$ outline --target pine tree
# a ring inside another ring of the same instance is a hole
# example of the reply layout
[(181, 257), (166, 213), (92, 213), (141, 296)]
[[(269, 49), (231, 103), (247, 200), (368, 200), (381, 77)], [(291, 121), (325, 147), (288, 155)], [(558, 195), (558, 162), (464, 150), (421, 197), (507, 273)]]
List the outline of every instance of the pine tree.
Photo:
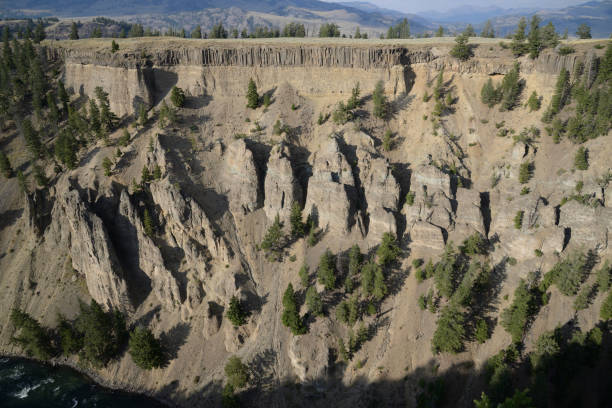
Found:
[(95, 87), (95, 93), (99, 103), (99, 117), (100, 125), (105, 131), (109, 132), (113, 130), (117, 122), (117, 118), (114, 114), (110, 109), (110, 102), (108, 97), (108, 93), (105, 92), (102, 87)]
[(58, 81), (58, 94), (59, 98), (62, 103), (63, 114), (67, 116), (68, 115), (69, 107), (69, 98), (68, 94), (65, 89), (64, 84), (62, 81)]
[(519, 22), (510, 47), (511, 47), (514, 55), (517, 56), (523, 55), (527, 50), (527, 47), (525, 43), (526, 36), (525, 31), (527, 23), (525, 18), (523, 16)]
[(298, 273), (299, 277), (300, 277), (300, 281), (303, 287), (308, 287), (308, 286), (310, 279), (307, 265), (303, 264)]
[(23, 193), (28, 194), (29, 190), (29, 186), (27, 180), (25, 176), (21, 170), (17, 170), (17, 178), (20, 189)]
[(40, 157), (43, 151), (43, 146), (40, 137), (39, 133), (34, 129), (30, 120), (28, 119), (24, 119), (21, 126), (26, 145), (34, 157), (36, 158)]
[(303, 323), (302, 318), (300, 317), (293, 287), (290, 282), (284, 294), (282, 301), (284, 309), (281, 318), (283, 325), (289, 328), (294, 335), (298, 335), (306, 333), (306, 328)]
[(191, 36), (191, 38), (197, 39), (201, 39), (202, 37), (201, 26), (199, 25), (192, 31)]
[(111, 53), (114, 53), (118, 51), (119, 50), (119, 46), (117, 42), (114, 41), (116, 40), (112, 40), (111, 47)]
[(57, 102), (54, 93), (51, 91), (47, 93), (47, 105), (49, 108), (49, 119), (54, 126), (57, 126), (59, 123), (59, 111), (57, 107)]
[(361, 35), (359, 25), (356, 29), (355, 33), (353, 37), (355, 39), (361, 39)]
[(90, 129), (94, 134), (99, 135), (101, 129), (100, 116), (100, 112), (96, 103), (94, 99), (89, 99), (89, 115)]
[(374, 116), (382, 119), (386, 118), (388, 111), (388, 104), (387, 99), (384, 93), (384, 86), (382, 81), (378, 81), (373, 92), (372, 97), (373, 102), (374, 106), (373, 111)]
[(148, 210), (149, 209), (145, 209), (143, 215), (143, 223), (144, 231), (147, 236), (152, 237), (154, 233), (153, 219), (152, 218)]
[(171, 95), (171, 100), (174, 105), (175, 106), (179, 108), (183, 107), (184, 106), (185, 96), (183, 90), (180, 88), (175, 86), (172, 88)]
[(560, 112), (564, 105), (569, 94), (570, 87), (569, 82), (569, 71), (564, 68), (562, 68), (558, 77), (555, 88), (555, 92), (552, 97), (550, 106), (551, 112), (553, 116)]
[(232, 388), (236, 389), (241, 388), (247, 385), (249, 379), (249, 375), (248, 368), (237, 356), (231, 356), (228, 361), (224, 369), (228, 383)]
[(107, 177), (111, 175), (112, 173), (111, 174), (112, 161), (107, 157), (106, 157), (103, 159), (102, 166), (104, 169), (104, 173)]
[(319, 316), (323, 314), (323, 303), (319, 294), (314, 286), (310, 286), (306, 292), (306, 303), (309, 309), (315, 316)]
[(579, 170), (587, 170), (589, 166), (588, 161), (588, 153), (586, 149), (582, 146), (581, 145), (575, 155), (574, 162), (574, 166)]
[(490, 77), (483, 86), (481, 90), (481, 99), (482, 103), (487, 105), (490, 108), (499, 102), (499, 92), (494, 88), (493, 83)]
[(528, 45), (530, 58), (534, 59), (538, 57), (542, 46), (542, 42), (540, 36), (540, 29), (539, 25), (541, 21), (538, 15), (533, 15), (531, 20), (530, 27), (530, 31), (528, 37)]
[(515, 62), (513, 69), (506, 74), (503, 79), (500, 87), (501, 97), (501, 105), (500, 110), (504, 111), (507, 110), (512, 110), (517, 104), (522, 91), (522, 87), (523, 83), (520, 78), (520, 66), (518, 62)]
[(8, 157), (5, 153), (0, 151), (0, 171), (7, 179), (12, 177), (13, 171)]
[(349, 251), (349, 275), (352, 276), (358, 275), (360, 273), (360, 269), (363, 257), (361, 253), (360, 248), (357, 244), (354, 244)]
[(232, 296), (226, 316), (235, 327), (241, 326), (246, 323), (246, 314), (242, 307), (241, 303), (236, 296)]
[(49, 181), (42, 167), (37, 164), (35, 164), (33, 168), (34, 179), (35, 179), (39, 187), (46, 187)]
[(154, 167), (153, 173), (152, 175), (154, 180), (160, 180), (162, 177), (162, 172), (160, 167), (157, 163)]
[(139, 125), (142, 127), (144, 127), (148, 120), (148, 113), (145, 104), (140, 104), (139, 109)]
[(440, 25), (436, 32), (435, 37), (443, 37), (444, 35), (444, 28), (441, 26)]
[(257, 87), (255, 83), (252, 78), (249, 80), (247, 94), (246, 96), (247, 100), (247, 107), (252, 109), (256, 109), (258, 107), (259, 103), (259, 96), (257, 92)]
[(282, 230), (282, 226), (279, 215), (277, 214), (272, 225), (270, 226), (268, 230), (264, 236), (262, 241), (260, 247), (266, 251), (275, 252), (281, 250)]
[(290, 217), (291, 231), (291, 235), (295, 238), (299, 238), (304, 236), (305, 232), (305, 226), (302, 220), (303, 216), (302, 215), (302, 208), (298, 202), (294, 202), (292, 205)]
[(396, 260), (399, 255), (400, 251), (395, 238), (391, 233), (387, 232), (383, 234), (381, 243), (376, 251), (378, 263), (383, 266), (387, 265), (392, 262)]
[(127, 129), (124, 128), (122, 134), (122, 135), (119, 140), (119, 145), (123, 147), (125, 147), (129, 145), (130, 139), (130, 135)]
[(70, 36), (70, 40), (77, 40), (79, 39), (78, 30), (77, 24), (74, 22), (72, 22)]
[(577, 35), (579, 39), (588, 39), (592, 38), (591, 31), (591, 27), (586, 24), (582, 23), (578, 28), (576, 32), (576, 36)]
[(436, 354), (441, 353), (439, 352), (457, 354), (463, 347), (463, 340), (465, 336), (464, 317), (455, 305), (451, 304), (444, 307), (439, 317), (432, 341), (432, 351)]
[(388, 293), (388, 289), (386, 284), (383, 270), (379, 266), (375, 271), (374, 277), (373, 290), (372, 294), (377, 301), (381, 301)]
[(486, 38), (495, 38), (495, 33), (492, 24), (491, 20), (487, 20), (481, 32), (481, 37)]
[(331, 290), (335, 288), (336, 283), (335, 268), (333, 264), (333, 256), (331, 252), (327, 249), (323, 254), (320, 259), (319, 265), (317, 271), (317, 277), (320, 283), (324, 285), (327, 290)]
[(530, 111), (531, 112), (536, 111), (540, 109), (541, 105), (540, 99), (536, 91), (533, 91), (529, 98), (527, 102), (527, 106), (529, 107)]
[(166, 361), (162, 346), (159, 340), (155, 338), (151, 331), (149, 329), (138, 326), (130, 333), (129, 344), (129, 352), (135, 364), (142, 369), (149, 370), (161, 367)]

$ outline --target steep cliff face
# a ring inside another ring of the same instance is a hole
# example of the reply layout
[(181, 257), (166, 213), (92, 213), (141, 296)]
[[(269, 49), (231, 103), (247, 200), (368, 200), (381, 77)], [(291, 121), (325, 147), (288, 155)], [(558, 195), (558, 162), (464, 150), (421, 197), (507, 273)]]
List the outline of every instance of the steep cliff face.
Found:
[[(263, 44), (251, 45), (247, 42), (238, 42), (237, 46), (211, 41), (171, 41), (163, 47), (144, 41), (138, 47), (128, 42), (126, 50), (113, 53), (94, 42), (88, 47), (77, 48), (51, 43), (47, 49), (47, 57), (65, 60), (65, 82), (77, 92), (92, 96), (95, 86), (102, 86), (110, 94), (111, 108), (119, 115), (134, 114), (142, 103), (150, 107), (166, 96), (172, 86), (179, 86), (191, 95), (220, 94), (227, 96), (244, 96), (249, 78), (254, 78), (259, 88), (266, 91), (273, 89), (280, 83), (287, 82), (303, 95), (322, 96), (348, 93), (357, 81), (364, 89), (373, 88), (378, 80), (383, 80), (387, 94), (396, 95), (409, 91), (412, 84), (412, 66), (426, 65), (433, 70), (445, 70), (465, 74), (505, 74), (512, 66), (512, 58), (502, 59), (486, 50), (487, 43), (476, 47), (476, 58), (464, 63), (448, 57), (449, 46), (443, 44), (417, 47), (410, 45), (348, 43), (344, 45), (306, 44)], [(537, 60), (522, 59), (522, 69), (524, 73), (556, 74), (563, 67), (570, 70), (582, 56), (574, 54), (563, 56), (553, 52), (544, 52)]]
[[(566, 139), (557, 144), (545, 134), (540, 113), (523, 108), (526, 99), (535, 89), (545, 106), (550, 102), (558, 70), (584, 60), (587, 82), (594, 63), (589, 45), (566, 57), (546, 50), (538, 59), (521, 58), (522, 99), (511, 112), (488, 107), (480, 101), (480, 88), (490, 77), (498, 84), (515, 60), (495, 42), (479, 42), (473, 59), (462, 63), (447, 56), (450, 43), (334, 42), (230, 42), (146, 39), (120, 41), (120, 51), (112, 55), (106, 42), (47, 45), (48, 57), (64, 59), (66, 84), (89, 95), (100, 85), (110, 94), (111, 108), (118, 114), (129, 114), (141, 104), (156, 105), (175, 84), (187, 91), (186, 106), (177, 110), (178, 121), (163, 127), (153, 118), (143, 126), (124, 126), (109, 135), (110, 146), (96, 139), (78, 152), (79, 167), (54, 175), (52, 161), (47, 162), (51, 187), (28, 195), (22, 204), (15, 179), (1, 182), (0, 195), (19, 203), (10, 212), (0, 200), (0, 285), (7, 288), (0, 307), (22, 307), (53, 328), (56, 308), (73, 317), (80, 301), (96, 300), (108, 308), (125, 311), (129, 325), (147, 325), (166, 345), (171, 362), (163, 368), (143, 372), (126, 353), (95, 374), (108, 385), (149, 393), (185, 408), (218, 406), (228, 356), (236, 354), (252, 367), (252, 383), (239, 397), (256, 406), (361, 406), (379, 383), (398, 388), (381, 398), (391, 406), (416, 405), (422, 370), (446, 372), (458, 364), (479, 366), (513, 341), (498, 323), (520, 279), (533, 279), (534, 271), (545, 272), (570, 252), (592, 249), (602, 261), (612, 256), (609, 239), (612, 228), (609, 136), (588, 140), (589, 170), (571, 169), (576, 147)], [(439, 261), (448, 243), (457, 248), (475, 233), (482, 235), (490, 254), (473, 258), (492, 269), (491, 295), (481, 317), (492, 325), (484, 345), (466, 338), (458, 355), (434, 354), (431, 346), (439, 311), (450, 303), (436, 294), (435, 279), (417, 281), (416, 264)], [(541, 333), (576, 320), (587, 330), (595, 325), (604, 294), (595, 296), (588, 308), (574, 313), (571, 300), (552, 287), (549, 301), (525, 336), (525, 353), (531, 351)], [(364, 262), (377, 262), (377, 247), (387, 231), (397, 237), (402, 256), (380, 270), (388, 289), (380, 301), (361, 287), (362, 277), (349, 272), (348, 250), (356, 244), (364, 254)], [(309, 331), (296, 337), (283, 324), (283, 294), (290, 283), (295, 288), (299, 311)], [(362, 93), (352, 121), (340, 125), (328, 117), (359, 81)], [(290, 211), (293, 203), (303, 204), (303, 220), (315, 221), (314, 239), (291, 236)], [(262, 240), (277, 213), (283, 224), (282, 250), (272, 254), (261, 249)], [(317, 275), (321, 256), (328, 249), (334, 253), (335, 288), (326, 290)], [(372, 90), (379, 79), (384, 82), (390, 115), (383, 121), (373, 115)], [(270, 92), (271, 105), (247, 110), (244, 95), (251, 76), (261, 93)], [(225, 317), (232, 296), (239, 298), (248, 314), (245, 324), (237, 328)], [(431, 95), (440, 71), (449, 106), (437, 117)], [(356, 299), (361, 318), (354, 325), (342, 323), (335, 312)], [(9, 340), (13, 332), (6, 316), (0, 318), (0, 351), (20, 352)], [(324, 303), (323, 315), (314, 314), (304, 298), (315, 289)], [(473, 406), (471, 388), (461, 385), (460, 398), (450, 400), (449, 406)], [(3, 141), (17, 158), (22, 140), (2, 133)], [(522, 128), (542, 128), (541, 135), (529, 141), (518, 138)], [(532, 162), (532, 180), (519, 184), (520, 165)], [(335, 361), (342, 344), (352, 349), (353, 362)], [(427, 311), (417, 304), (431, 293), (435, 300)], [(131, 135), (127, 146), (118, 142), (125, 128)], [(104, 169), (105, 158), (113, 159), (107, 176)], [(597, 200), (597, 209), (583, 204), (587, 200)], [(142, 181), (143, 168), (154, 175)], [(273, 130), (277, 121), (283, 125), (283, 132)], [(145, 231), (145, 209), (151, 221)]]

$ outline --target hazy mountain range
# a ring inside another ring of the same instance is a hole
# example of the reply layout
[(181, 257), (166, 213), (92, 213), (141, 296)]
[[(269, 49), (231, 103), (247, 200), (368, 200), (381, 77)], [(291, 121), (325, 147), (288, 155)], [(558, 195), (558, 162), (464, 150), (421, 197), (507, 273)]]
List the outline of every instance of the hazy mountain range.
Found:
[(188, 29), (199, 24), (205, 27), (219, 22), (240, 28), (260, 25), (281, 26), (291, 21), (302, 21), (313, 33), (323, 22), (337, 22), (347, 35), (358, 26), (373, 34), (385, 33), (387, 27), (404, 18), (409, 19), (413, 33), (432, 32), (441, 24), (451, 33), (460, 31), (469, 23), (474, 25), (477, 30), (490, 18), (498, 35), (505, 35), (513, 30), (521, 16), (529, 16), (536, 12), (544, 22), (552, 21), (560, 32), (567, 30), (571, 36), (580, 24), (585, 23), (591, 26), (594, 37), (608, 37), (612, 29), (612, 0), (594, 1), (560, 9), (542, 9), (534, 8), (507, 9), (495, 6), (483, 7), (466, 5), (442, 12), (434, 11), (412, 14), (379, 7), (369, 2), (355, 1), (333, 3), (311, 0), (234, 0), (230, 2), (219, 0), (135, 0), (128, 2), (121, 0), (23, 0), (18, 7), (0, 6), (0, 17), (46, 16), (75, 17), (107, 16), (150, 25), (158, 28), (182, 26)]

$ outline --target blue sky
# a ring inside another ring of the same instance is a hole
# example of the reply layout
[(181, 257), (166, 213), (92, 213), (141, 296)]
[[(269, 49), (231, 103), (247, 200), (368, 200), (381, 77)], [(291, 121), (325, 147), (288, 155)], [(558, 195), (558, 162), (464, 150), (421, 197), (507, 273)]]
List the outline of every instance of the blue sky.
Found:
[[(393, 9), (405, 12), (416, 12), (434, 10), (442, 11), (458, 7), (462, 5), (487, 6), (496, 6), (506, 8), (519, 8), (523, 7), (536, 8), (560, 8), (572, 5), (584, 3), (590, 0), (540, 0), (536, 1), (522, 0), (499, 0), (495, 1), (487, 0), (467, 0), (463, 1), (443, 0), (370, 0), (355, 0), (358, 1), (366, 1), (382, 7)], [(348, 0), (338, 0), (341, 1), (350, 1)], [(334, 0), (325, 0), (329, 2)]]

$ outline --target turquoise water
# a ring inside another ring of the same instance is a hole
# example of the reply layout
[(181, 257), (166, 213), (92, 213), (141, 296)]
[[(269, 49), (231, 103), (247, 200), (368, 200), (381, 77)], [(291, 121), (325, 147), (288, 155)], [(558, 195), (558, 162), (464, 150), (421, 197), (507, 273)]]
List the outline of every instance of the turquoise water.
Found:
[(91, 380), (72, 369), (64, 367), (54, 367), (23, 359), (0, 357), (0, 406), (4, 408), (24, 407), (33, 408), (43, 407), (48, 408), (60, 407), (65, 408), (89, 407), (104, 408), (108, 407), (119, 408), (125, 407), (136, 408), (163, 408), (164, 406), (152, 399), (142, 396), (109, 390), (96, 384)]

